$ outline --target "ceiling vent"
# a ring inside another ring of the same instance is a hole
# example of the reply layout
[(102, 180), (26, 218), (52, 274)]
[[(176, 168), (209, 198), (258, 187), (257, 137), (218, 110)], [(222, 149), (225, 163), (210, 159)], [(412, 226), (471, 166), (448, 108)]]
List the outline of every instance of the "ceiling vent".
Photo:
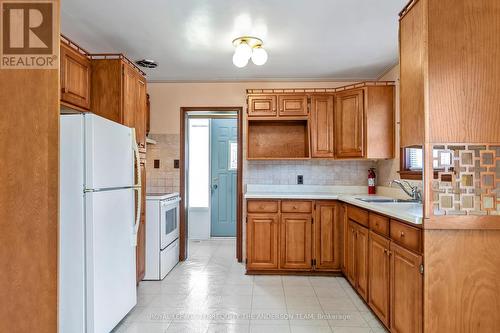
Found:
[(153, 60), (149, 59), (144, 59), (136, 61), (136, 64), (140, 66), (141, 67), (153, 69), (157, 67), (158, 65), (158, 63)]

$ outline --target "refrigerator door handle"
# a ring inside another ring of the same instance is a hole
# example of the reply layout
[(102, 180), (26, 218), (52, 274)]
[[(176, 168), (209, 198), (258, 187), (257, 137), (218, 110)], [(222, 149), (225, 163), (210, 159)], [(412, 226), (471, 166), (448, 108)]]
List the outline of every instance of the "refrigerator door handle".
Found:
[(135, 191), (137, 191), (137, 208), (136, 212), (134, 230), (132, 240), (132, 245), (137, 247), (138, 228), (139, 230), (141, 215), (142, 206), (141, 208), (142, 198), (142, 194), (141, 173), (140, 162), (139, 149), (136, 140), (135, 128), (132, 128), (133, 146), (135, 161), (135, 168), (136, 172), (135, 173), (136, 183), (134, 186)]

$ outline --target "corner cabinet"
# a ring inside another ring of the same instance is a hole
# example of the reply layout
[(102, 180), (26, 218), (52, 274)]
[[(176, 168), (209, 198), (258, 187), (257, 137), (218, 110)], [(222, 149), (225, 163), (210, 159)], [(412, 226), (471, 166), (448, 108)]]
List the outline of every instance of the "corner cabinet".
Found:
[(342, 159), (351, 159), (362, 158), (373, 159), (394, 158), (395, 131), (394, 112), (394, 86), (387, 85), (385, 86), (368, 86), (363, 88), (343, 91), (335, 95), (335, 158)]
[(89, 110), (90, 105), (91, 67), (90, 60), (87, 54), (81, 49), (76, 47), (72, 47), (70, 43), (67, 44), (61, 40), (60, 47), (60, 70), (61, 98), (62, 104), (71, 108), (74, 107), (83, 111)]
[(363, 103), (364, 93), (363, 89), (343, 92), (336, 95), (335, 118), (336, 127), (335, 130), (335, 156), (338, 158), (357, 158), (364, 157), (364, 107)]

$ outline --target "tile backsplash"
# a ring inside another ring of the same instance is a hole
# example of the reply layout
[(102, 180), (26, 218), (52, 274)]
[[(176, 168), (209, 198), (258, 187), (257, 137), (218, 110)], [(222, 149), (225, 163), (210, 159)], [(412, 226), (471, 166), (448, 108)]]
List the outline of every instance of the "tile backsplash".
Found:
[[(179, 169), (174, 168), (174, 160), (180, 158), (179, 142), (180, 138), (179, 134), (150, 134), (149, 137), (157, 142), (155, 145), (148, 144), (147, 149), (146, 168), (147, 176), (147, 180), (146, 189), (147, 193), (179, 192), (179, 182), (180, 174)], [(154, 160), (159, 160), (159, 168), (154, 168)]]
[(288, 185), (297, 184), (297, 175), (303, 175), (303, 183), (307, 185), (366, 185), (368, 169), (377, 165), (372, 161), (342, 161), (320, 160), (304, 160), (302, 161), (248, 161), (244, 174), (244, 183), (249, 184)]
[[(303, 160), (297, 161), (286, 160), (282, 161), (244, 161), (243, 184), (290, 185), (297, 184), (297, 176), (302, 175), (304, 185), (344, 185), (363, 186), (367, 184), (367, 173), (369, 168), (376, 167), (377, 163), (373, 161), (351, 161), (329, 160)], [(179, 142), (180, 138), (179, 134), (151, 134), (150, 138), (156, 141), (156, 145), (147, 145), (147, 193), (179, 192), (179, 180), (180, 176), (179, 169), (174, 168), (174, 160), (180, 158)], [(154, 168), (154, 160), (159, 160), (159, 168)]]

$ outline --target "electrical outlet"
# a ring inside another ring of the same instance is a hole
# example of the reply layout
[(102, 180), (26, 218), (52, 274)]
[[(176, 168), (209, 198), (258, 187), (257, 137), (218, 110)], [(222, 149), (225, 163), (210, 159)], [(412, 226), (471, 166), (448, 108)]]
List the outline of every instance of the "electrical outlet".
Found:
[(174, 159), (174, 167), (175, 169), (179, 169), (179, 160), (178, 159)]
[(303, 175), (298, 175), (297, 178), (297, 184), (303, 184)]
[(154, 166), (155, 169), (159, 169), (160, 167), (160, 161), (159, 159), (155, 159), (153, 162)]

